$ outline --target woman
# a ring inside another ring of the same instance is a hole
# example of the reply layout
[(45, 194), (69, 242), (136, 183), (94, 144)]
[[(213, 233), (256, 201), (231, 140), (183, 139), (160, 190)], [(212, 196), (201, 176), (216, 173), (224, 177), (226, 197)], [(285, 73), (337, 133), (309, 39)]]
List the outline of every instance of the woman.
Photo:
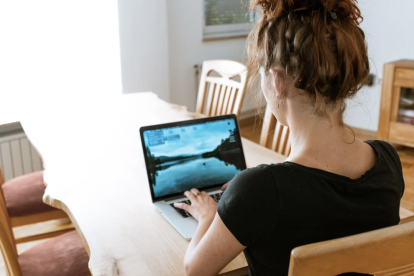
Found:
[(250, 34), (248, 40), (249, 67), (254, 76), (260, 73), (262, 90), (269, 106), (279, 122), (290, 128), (291, 154), (284, 163), (260, 166), (240, 172), (229, 184), (218, 206), (207, 194), (194, 189), (184, 192), (192, 204), (175, 204), (180, 208), (187, 210), (199, 221), (198, 229), (188, 248), (185, 258), (186, 275), (215, 275), (243, 250), (249, 265), (249, 275), (287, 275), (291, 250), (298, 246), (351, 235), (397, 224), (399, 220), (399, 206), (404, 187), (401, 165), (397, 152), (387, 143), (382, 141), (358, 141), (344, 124), (342, 118), (345, 107), (345, 100), (355, 95), (367, 79), (369, 68), (364, 32), (358, 27), (362, 19), (355, 0), (252, 0), (251, 8), (262, 7), (263, 16)]

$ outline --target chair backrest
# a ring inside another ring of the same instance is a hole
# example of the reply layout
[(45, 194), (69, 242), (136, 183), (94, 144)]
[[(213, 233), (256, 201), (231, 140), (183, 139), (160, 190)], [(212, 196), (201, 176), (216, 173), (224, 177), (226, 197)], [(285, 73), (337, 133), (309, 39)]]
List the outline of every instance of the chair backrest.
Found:
[(350, 272), (373, 274), (376, 276), (388, 276), (407, 275), (414, 272), (414, 221), (360, 234), (338, 239), (302, 246), (294, 249), (291, 255), (289, 271), (289, 276), (330, 276)]
[(283, 126), (278, 122), (268, 106), (266, 108), (260, 139), (260, 145), (264, 146), (285, 156), (289, 156), (291, 148), (290, 139), (290, 133), (288, 127)]
[(20, 266), (18, 262), (17, 255), (17, 250), (14, 235), (12, 231), (10, 220), (7, 211), (6, 205), (2, 188), (0, 186), (0, 244), (1, 250), (5, 263), (7, 271), (9, 276), (22, 276)]
[[(210, 116), (230, 114), (235, 114), (239, 117), (244, 96), (246, 90), (247, 78), (247, 69), (243, 64), (229, 60), (209, 60), (203, 62), (201, 77), (197, 100), (196, 112)], [(217, 72), (221, 77), (210, 76), (212, 72)], [(238, 77), (240, 78), (240, 82), (233, 80)]]

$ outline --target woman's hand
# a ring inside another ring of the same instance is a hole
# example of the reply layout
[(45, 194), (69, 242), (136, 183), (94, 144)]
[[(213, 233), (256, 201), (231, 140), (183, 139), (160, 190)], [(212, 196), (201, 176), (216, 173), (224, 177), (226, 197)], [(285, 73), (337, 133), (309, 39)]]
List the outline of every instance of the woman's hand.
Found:
[(192, 189), (183, 193), (191, 201), (191, 205), (183, 203), (174, 203), (174, 207), (182, 209), (188, 212), (198, 221), (201, 219), (206, 219), (213, 221), (217, 208), (217, 204), (212, 197), (204, 191), (200, 193), (198, 189)]
[(223, 191), (224, 192), (227, 188), (230, 182), (231, 181), (228, 182), (222, 186), (221, 191)]

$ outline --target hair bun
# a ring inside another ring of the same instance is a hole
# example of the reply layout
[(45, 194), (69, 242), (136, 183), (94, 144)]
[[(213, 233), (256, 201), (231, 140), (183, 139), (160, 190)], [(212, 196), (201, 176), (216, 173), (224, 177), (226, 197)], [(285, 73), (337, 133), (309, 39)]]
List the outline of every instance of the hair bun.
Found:
[(316, 11), (324, 11), (329, 13), (333, 12), (338, 19), (348, 19), (358, 24), (363, 20), (359, 9), (357, 6), (357, 0), (251, 0), (251, 9), (253, 9), (257, 6), (261, 7), (264, 14), (268, 20), (276, 19), (278, 17), (287, 15), (292, 12), (312, 13)]
[(357, 5), (358, 1), (356, 0), (325, 0), (320, 2), (325, 6), (325, 9), (329, 12), (335, 12), (339, 19), (347, 19), (358, 25), (362, 22), (363, 19), (360, 11)]

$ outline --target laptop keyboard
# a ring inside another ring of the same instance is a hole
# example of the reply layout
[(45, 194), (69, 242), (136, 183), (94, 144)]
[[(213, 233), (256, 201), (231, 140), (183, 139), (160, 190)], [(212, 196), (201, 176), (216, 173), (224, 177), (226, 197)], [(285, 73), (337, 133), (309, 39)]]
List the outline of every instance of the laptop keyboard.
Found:
[[(171, 203), (170, 206), (171, 206), (183, 217), (192, 217), (191, 214), (186, 211), (185, 210), (174, 207), (174, 203)], [(209, 195), (217, 202), (219, 202), (223, 193), (224, 192), (220, 192), (218, 193)], [(176, 203), (185, 203), (189, 205), (191, 205), (191, 204), (190, 200), (184, 200)]]

